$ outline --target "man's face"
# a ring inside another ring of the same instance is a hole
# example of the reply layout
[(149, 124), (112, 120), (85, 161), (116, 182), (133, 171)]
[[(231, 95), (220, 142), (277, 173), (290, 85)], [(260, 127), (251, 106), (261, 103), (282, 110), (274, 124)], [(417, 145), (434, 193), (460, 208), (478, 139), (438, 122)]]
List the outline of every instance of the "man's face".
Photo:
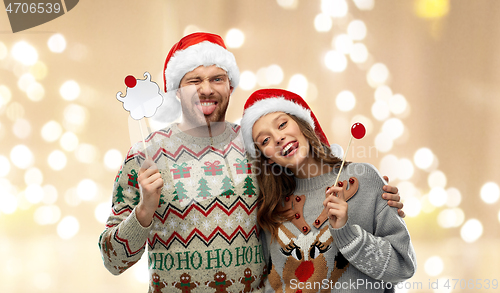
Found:
[(212, 122), (224, 122), (230, 96), (233, 90), (230, 86), (230, 82), (226, 71), (214, 65), (206, 67), (202, 65), (185, 74), (180, 83), (180, 88), (178, 92), (178, 96), (181, 101), (183, 120), (193, 127), (202, 126)]

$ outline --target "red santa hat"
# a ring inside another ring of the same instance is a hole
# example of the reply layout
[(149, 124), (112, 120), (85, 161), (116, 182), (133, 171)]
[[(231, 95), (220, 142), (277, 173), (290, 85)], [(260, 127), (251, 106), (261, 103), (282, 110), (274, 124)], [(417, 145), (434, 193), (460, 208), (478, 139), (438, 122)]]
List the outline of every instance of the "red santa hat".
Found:
[(256, 91), (249, 97), (244, 106), (244, 111), (241, 123), (241, 131), (244, 141), (246, 150), (251, 156), (256, 157), (257, 155), (252, 136), (252, 132), (253, 126), (258, 119), (265, 115), (276, 112), (282, 112), (296, 116), (306, 121), (314, 130), (321, 142), (329, 145), (327, 138), (323, 131), (314, 114), (304, 100), (298, 95), (292, 92), (280, 89), (262, 89)]
[(231, 87), (235, 88), (239, 82), (239, 72), (234, 55), (227, 50), (223, 40), (220, 36), (209, 33), (199, 32), (185, 36), (177, 43), (172, 47), (166, 59), (164, 67), (164, 88), (165, 92), (177, 89), (184, 75), (202, 65), (207, 66), (215, 65), (220, 68), (225, 70), (229, 77)]

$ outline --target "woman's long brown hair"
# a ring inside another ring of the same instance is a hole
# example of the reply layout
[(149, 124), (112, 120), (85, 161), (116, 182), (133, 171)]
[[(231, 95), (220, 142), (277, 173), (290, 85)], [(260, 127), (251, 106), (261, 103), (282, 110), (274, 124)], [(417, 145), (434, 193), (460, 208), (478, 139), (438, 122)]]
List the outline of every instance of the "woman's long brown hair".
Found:
[[(269, 164), (267, 158), (259, 151), (259, 157), (255, 160), (254, 165), (258, 171), (257, 178), (260, 189), (258, 200), (258, 206), (257, 219), (259, 226), (270, 232), (275, 239), (279, 225), (283, 222), (292, 219), (294, 215), (290, 210), (278, 212), (278, 206), (286, 196), (291, 196), (296, 187), (294, 176), (292, 171), (277, 164)], [(335, 167), (340, 168), (341, 159), (333, 155), (329, 146), (321, 142), (310, 125), (302, 119), (292, 115), (288, 114), (298, 125), (300, 130), (309, 142), (310, 146), (310, 155), (317, 160)], [(259, 150), (256, 144), (256, 149)]]

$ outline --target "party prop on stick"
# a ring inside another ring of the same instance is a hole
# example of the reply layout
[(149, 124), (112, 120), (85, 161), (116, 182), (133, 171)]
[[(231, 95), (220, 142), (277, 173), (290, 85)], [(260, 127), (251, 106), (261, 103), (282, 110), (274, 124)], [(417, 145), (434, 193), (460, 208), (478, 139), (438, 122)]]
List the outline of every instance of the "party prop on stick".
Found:
[(122, 103), (125, 110), (129, 111), (131, 117), (139, 122), (142, 140), (146, 156), (147, 157), (145, 138), (140, 120), (145, 117), (152, 117), (163, 102), (163, 98), (160, 92), (160, 88), (155, 82), (151, 81), (151, 77), (149, 73), (145, 71), (144, 75), (145, 79), (136, 79), (134, 76), (130, 75), (125, 78), (125, 84), (127, 88), (125, 96), (120, 92), (117, 93), (116, 98)]
[(333, 186), (336, 186), (340, 175), (342, 171), (345, 162), (350, 146), (352, 142), (352, 138), (360, 139), (364, 137), (366, 133), (366, 129), (362, 123), (357, 122), (352, 125), (351, 130), (351, 135), (348, 146), (344, 155), (341, 166)]

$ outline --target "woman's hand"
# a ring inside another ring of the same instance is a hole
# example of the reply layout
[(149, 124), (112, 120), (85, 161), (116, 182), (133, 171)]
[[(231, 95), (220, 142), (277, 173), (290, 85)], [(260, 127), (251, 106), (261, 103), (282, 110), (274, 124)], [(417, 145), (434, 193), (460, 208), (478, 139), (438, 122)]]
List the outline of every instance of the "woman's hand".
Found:
[(343, 188), (339, 187), (330, 187), (326, 192), (327, 197), (323, 203), (323, 204), (328, 211), (329, 222), (332, 227), (337, 229), (343, 227), (346, 223), (348, 219), (348, 204), (345, 200), (344, 192)]

